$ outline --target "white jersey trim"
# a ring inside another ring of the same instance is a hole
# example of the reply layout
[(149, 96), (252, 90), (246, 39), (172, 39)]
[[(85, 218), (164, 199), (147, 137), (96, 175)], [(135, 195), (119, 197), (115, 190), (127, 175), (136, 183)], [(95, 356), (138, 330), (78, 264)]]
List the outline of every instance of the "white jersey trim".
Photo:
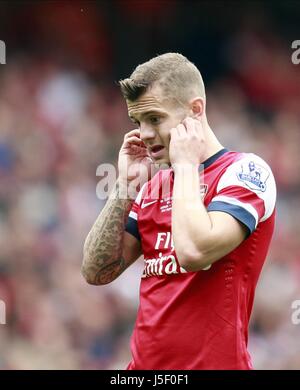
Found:
[[(242, 158), (241, 158), (230, 165), (223, 174), (220, 179), (217, 186), (217, 193), (226, 188), (232, 186), (238, 186), (252, 192), (261, 199), (263, 200), (265, 208), (265, 212), (260, 221), (262, 222), (268, 219), (272, 214), (274, 210), (276, 201), (276, 185), (274, 177), (270, 167), (262, 158), (252, 153), (245, 153)], [(256, 167), (260, 178), (259, 180), (254, 177), (252, 183), (249, 172), (245, 172), (245, 171), (251, 162)]]

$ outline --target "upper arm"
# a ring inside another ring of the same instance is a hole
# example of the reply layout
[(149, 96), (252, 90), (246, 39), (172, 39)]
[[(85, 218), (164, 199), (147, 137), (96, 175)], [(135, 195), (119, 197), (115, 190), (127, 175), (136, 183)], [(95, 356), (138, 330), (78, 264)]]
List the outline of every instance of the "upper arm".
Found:
[(218, 182), (216, 194), (213, 198), (208, 206), (208, 211), (221, 211), (229, 214), (246, 226), (250, 235), (255, 230), (259, 222), (263, 222), (271, 216), (275, 208), (276, 196), (276, 186), (274, 177), (270, 168), (261, 158), (253, 154), (246, 154), (246, 156), (230, 165), (223, 174)]
[(229, 214), (225, 212), (214, 211), (208, 213), (213, 227), (212, 232), (211, 244), (207, 248), (207, 252), (202, 254), (205, 261), (204, 267), (220, 259), (232, 251), (242, 243), (249, 233), (248, 228), (243, 224)]
[(257, 227), (258, 223), (263, 222), (271, 216), (275, 208), (276, 194), (276, 186), (274, 177), (270, 168), (262, 159), (255, 155), (251, 154), (247, 154), (240, 160), (229, 166), (220, 179), (217, 188), (216, 194), (211, 201), (207, 208), (212, 224), (212, 238), (210, 247), (205, 260), (211, 263), (223, 257), (239, 246)]

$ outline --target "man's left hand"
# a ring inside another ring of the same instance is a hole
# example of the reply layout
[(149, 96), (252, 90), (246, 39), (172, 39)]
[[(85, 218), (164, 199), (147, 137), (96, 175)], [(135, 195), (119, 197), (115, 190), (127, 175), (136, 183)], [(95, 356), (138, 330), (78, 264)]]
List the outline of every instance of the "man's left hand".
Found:
[(172, 128), (170, 132), (169, 159), (172, 165), (177, 164), (187, 164), (198, 165), (202, 161), (202, 157), (204, 153), (205, 149), (205, 142), (203, 126), (200, 120), (194, 119), (190, 117), (186, 117), (176, 128)]

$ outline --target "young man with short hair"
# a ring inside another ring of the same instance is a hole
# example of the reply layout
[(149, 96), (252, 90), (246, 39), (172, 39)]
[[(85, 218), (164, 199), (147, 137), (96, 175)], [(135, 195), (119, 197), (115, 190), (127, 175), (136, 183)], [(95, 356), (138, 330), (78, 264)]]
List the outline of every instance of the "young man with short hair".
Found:
[[(109, 283), (115, 279), (143, 253), (144, 259), (144, 271), (141, 277), (140, 303), (131, 343), (132, 359), (128, 369), (252, 369), (251, 359), (247, 350), (248, 326), (257, 281), (267, 254), (274, 227), (276, 191), (275, 181), (270, 168), (263, 160), (254, 154), (228, 151), (218, 141), (207, 121), (205, 88), (199, 70), (185, 57), (176, 53), (166, 53), (138, 66), (128, 79), (120, 81), (120, 87), (127, 104), (129, 116), (139, 127), (126, 134), (119, 155), (119, 175), (115, 188), (85, 241), (82, 272), (88, 283), (99, 285)], [(143, 185), (135, 200), (122, 198), (120, 194), (128, 189), (134, 178), (128, 174), (128, 168), (138, 162), (150, 172), (151, 164), (168, 164), (169, 168), (161, 170)]]

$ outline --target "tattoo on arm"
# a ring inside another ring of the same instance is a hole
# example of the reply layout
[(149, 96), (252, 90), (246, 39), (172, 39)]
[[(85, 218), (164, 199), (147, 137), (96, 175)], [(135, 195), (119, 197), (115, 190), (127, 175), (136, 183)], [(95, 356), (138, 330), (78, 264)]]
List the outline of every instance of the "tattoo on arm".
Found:
[(109, 283), (122, 273), (129, 265), (122, 257), (122, 253), (123, 239), (125, 226), (133, 201), (129, 199), (120, 199), (120, 191), (118, 181), (114, 189), (88, 235), (84, 245), (84, 258), (82, 268), (82, 274), (89, 283), (97, 285)]

